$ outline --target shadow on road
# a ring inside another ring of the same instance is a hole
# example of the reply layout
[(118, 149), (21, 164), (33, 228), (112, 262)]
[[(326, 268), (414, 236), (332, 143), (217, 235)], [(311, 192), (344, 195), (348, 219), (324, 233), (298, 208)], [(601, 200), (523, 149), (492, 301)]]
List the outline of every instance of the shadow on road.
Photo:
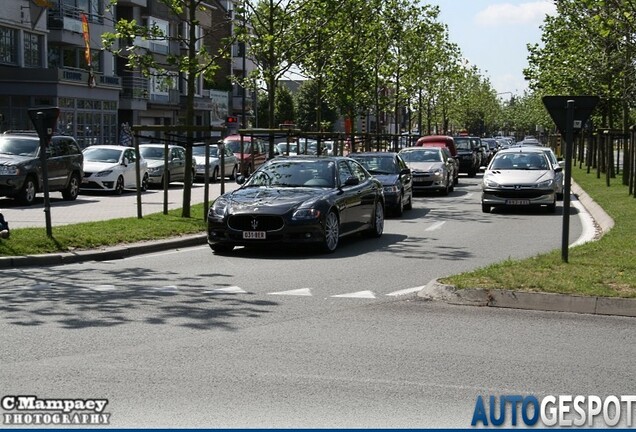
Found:
[[(232, 285), (226, 283), (228, 275), (210, 273), (190, 276), (168, 271), (162, 272), (139, 268), (114, 268), (110, 270), (88, 269), (85, 264), (84, 271), (75, 273), (67, 267), (34, 270), (31, 276), (25, 274), (25, 270), (3, 269), (3, 279), (9, 282), (0, 292), (0, 314), (6, 323), (18, 326), (29, 327), (51, 325), (70, 330), (89, 328), (106, 328), (141, 322), (153, 325), (168, 325), (200, 330), (220, 329), (234, 330), (229, 318), (244, 317), (257, 318), (269, 313), (278, 303), (223, 292), (219, 289)], [(179, 275), (179, 287), (159, 285), (152, 282), (164, 280)], [(30, 283), (18, 285), (11, 284), (11, 278), (19, 276), (21, 280), (30, 278)], [(120, 286), (108, 285), (112, 280), (125, 281)]]

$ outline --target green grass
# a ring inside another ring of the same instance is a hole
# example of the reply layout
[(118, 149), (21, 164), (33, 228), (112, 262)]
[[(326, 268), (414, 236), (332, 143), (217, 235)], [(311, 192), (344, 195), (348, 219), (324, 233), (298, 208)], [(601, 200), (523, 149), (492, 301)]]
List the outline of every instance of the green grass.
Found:
[(157, 213), (145, 216), (141, 220), (135, 217), (96, 222), (90, 222), (70, 225), (56, 226), (52, 228), (53, 238), (47, 237), (45, 228), (28, 228), (12, 229), (10, 240), (0, 240), (0, 256), (17, 256), (71, 251), (81, 249), (85, 249), (166, 238), (190, 234), (205, 233), (206, 225), (204, 218), (203, 204), (191, 205), (190, 218), (181, 218), (181, 209), (169, 211), (167, 215)]
[(611, 297), (636, 297), (636, 199), (628, 193), (628, 187), (620, 184), (620, 176), (612, 180), (610, 188), (606, 186), (604, 176), (597, 180), (595, 171), (588, 175), (586, 170), (575, 167), (573, 171), (573, 178), (615, 221), (615, 227), (599, 240), (569, 249), (567, 263), (562, 262), (561, 249), (524, 260), (508, 260), (469, 272), (441, 279), (442, 283), (454, 285), (458, 288), (483, 288), (506, 289)]

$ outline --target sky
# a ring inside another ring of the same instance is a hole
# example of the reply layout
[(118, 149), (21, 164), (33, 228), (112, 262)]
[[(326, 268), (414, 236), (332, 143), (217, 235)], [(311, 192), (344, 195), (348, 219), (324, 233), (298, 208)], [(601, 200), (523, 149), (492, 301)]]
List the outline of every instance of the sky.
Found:
[(521, 96), (528, 88), (522, 70), (527, 67), (527, 44), (541, 43), (541, 26), (546, 14), (555, 14), (556, 8), (553, 0), (423, 0), (424, 4), (436, 5), (440, 7), (440, 15), (438, 20), (448, 26), (450, 41), (458, 45), (464, 57), (481, 71), (482, 75), (489, 78), (491, 83), (502, 98), (509, 98), (511, 93)]

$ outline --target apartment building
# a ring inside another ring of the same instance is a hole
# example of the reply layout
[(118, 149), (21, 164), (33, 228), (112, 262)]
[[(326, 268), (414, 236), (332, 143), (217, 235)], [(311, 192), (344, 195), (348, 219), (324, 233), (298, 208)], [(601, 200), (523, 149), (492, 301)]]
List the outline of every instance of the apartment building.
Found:
[[(113, 32), (115, 21), (122, 18), (133, 19), (148, 26), (157, 25), (168, 35), (186, 34), (187, 28), (160, 0), (118, 0), (115, 7), (110, 8), (110, 0), (13, 0), (3, 3), (3, 13), (0, 18), (0, 130), (33, 128), (27, 113), (28, 108), (46, 105), (61, 108), (57, 131), (75, 136), (81, 145), (120, 143), (122, 125), (172, 125), (184, 123), (185, 78), (175, 69), (171, 80), (160, 76), (145, 77), (139, 70), (128, 69), (126, 59), (117, 57), (102, 48), (101, 36), (105, 32)], [(196, 83), (195, 110), (195, 125), (221, 125), (227, 115), (240, 115), (244, 110), (242, 101), (250, 104), (252, 97), (243, 98), (240, 87), (232, 83), (232, 75), (242, 76), (244, 66), (254, 68), (253, 63), (235, 59), (221, 61), (214, 80), (206, 83), (201, 76)], [(230, 19), (233, 8), (232, 0), (210, 0), (205, 12), (199, 12), (197, 33), (210, 51), (217, 50), (221, 39), (231, 36), (233, 29)], [(147, 50), (161, 63), (171, 54), (184, 55), (185, 46), (172, 39), (147, 41), (139, 38), (129, 48)], [(242, 54), (237, 48), (232, 54)], [(245, 110), (251, 112), (251, 104)]]

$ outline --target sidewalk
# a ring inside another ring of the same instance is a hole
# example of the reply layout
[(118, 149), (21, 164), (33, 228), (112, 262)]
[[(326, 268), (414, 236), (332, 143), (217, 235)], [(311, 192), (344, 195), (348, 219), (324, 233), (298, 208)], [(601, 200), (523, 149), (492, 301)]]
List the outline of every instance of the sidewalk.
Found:
[[(426, 300), (443, 301), (450, 304), (473, 306), (482, 306), (533, 310), (565, 312), (636, 317), (636, 299), (581, 296), (547, 293), (492, 289), (458, 289), (451, 285), (440, 284), (437, 280), (432, 280), (418, 293), (418, 297)], [(599, 239), (614, 226), (614, 221), (580, 186), (572, 182), (572, 192), (591, 216), (596, 227), (596, 231), (588, 241), (594, 241)]]

